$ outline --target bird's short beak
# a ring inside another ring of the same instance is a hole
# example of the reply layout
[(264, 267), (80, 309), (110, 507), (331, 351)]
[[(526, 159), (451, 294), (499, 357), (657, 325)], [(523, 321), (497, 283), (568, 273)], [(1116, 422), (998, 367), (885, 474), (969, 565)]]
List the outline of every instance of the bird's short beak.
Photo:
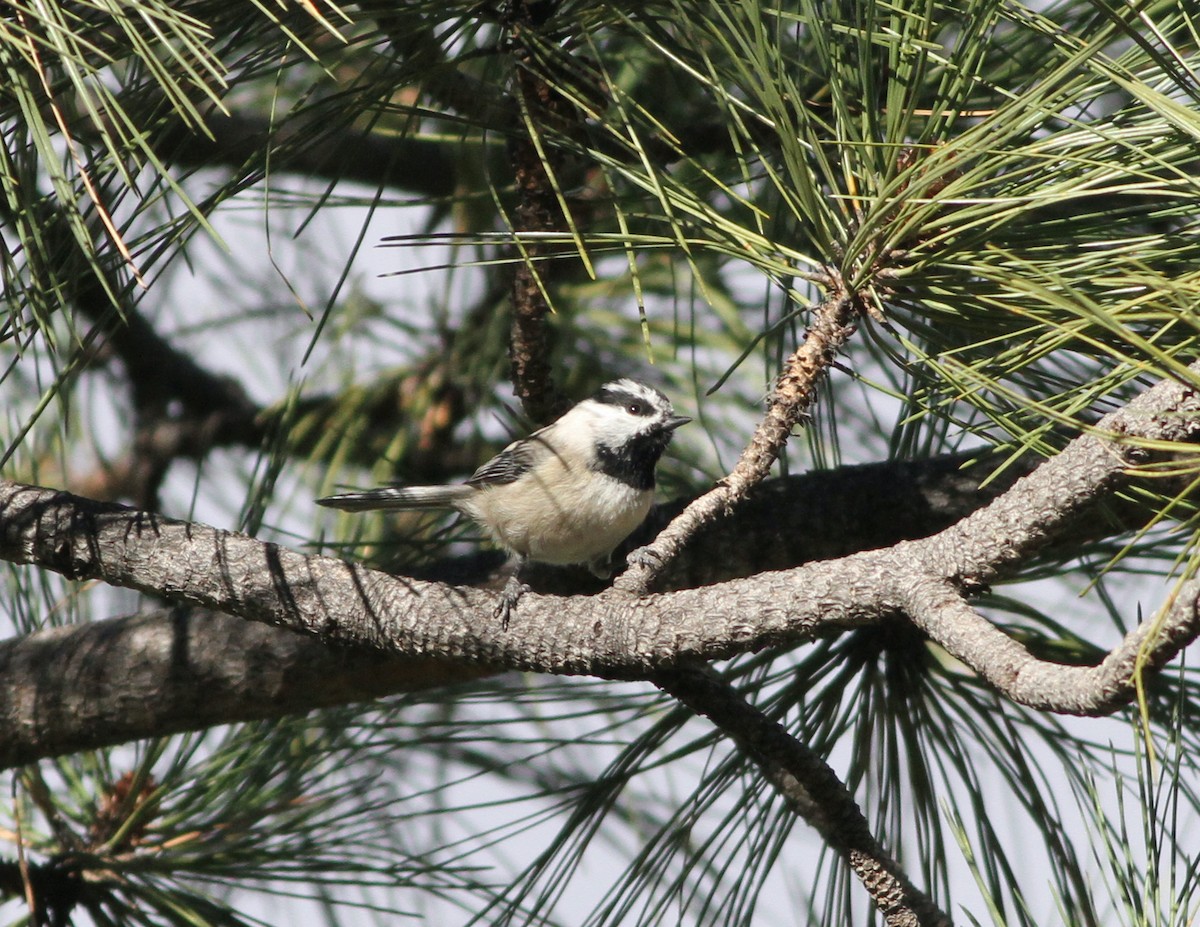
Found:
[(663, 428), (666, 431), (672, 431), (692, 421), (691, 417), (681, 416), (676, 416), (669, 419), (664, 423)]

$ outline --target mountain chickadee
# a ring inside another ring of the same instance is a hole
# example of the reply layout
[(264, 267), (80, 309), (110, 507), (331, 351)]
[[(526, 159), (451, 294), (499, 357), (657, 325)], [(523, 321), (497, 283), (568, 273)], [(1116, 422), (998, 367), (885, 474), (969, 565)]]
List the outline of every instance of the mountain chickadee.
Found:
[(526, 587), (519, 581), (520, 569), (527, 559), (556, 565), (586, 563), (595, 575), (606, 578), (611, 551), (642, 523), (653, 502), (656, 464), (671, 440), (674, 430), (692, 419), (675, 415), (671, 402), (662, 392), (644, 383), (626, 378), (608, 383), (551, 424), (512, 444), (478, 469), (465, 483), (434, 486), (394, 486), (331, 496), (317, 500), (318, 504), (348, 511), (387, 510), (455, 509), (479, 523), (499, 544), (518, 555), (518, 568), (504, 589), (496, 613), (506, 628), (510, 613)]

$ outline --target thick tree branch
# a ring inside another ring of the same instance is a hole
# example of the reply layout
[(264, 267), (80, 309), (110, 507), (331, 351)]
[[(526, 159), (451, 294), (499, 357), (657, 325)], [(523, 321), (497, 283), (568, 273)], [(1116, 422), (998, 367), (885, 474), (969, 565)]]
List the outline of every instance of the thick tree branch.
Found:
[[(38, 565), (78, 579), (90, 578), (317, 635), (329, 641), (370, 646), (397, 654), (465, 661), (487, 666), (641, 679), (683, 660), (720, 658), (825, 631), (877, 622), (912, 606), (915, 582), (941, 581), (960, 593), (1004, 576), (1069, 525), (1089, 501), (1117, 484), (1128, 467), (1145, 455), (1129, 436), (1175, 441), (1192, 440), (1200, 428), (1200, 401), (1191, 387), (1170, 380), (1098, 423), (1100, 431), (1127, 437), (1118, 441), (1095, 434), (1080, 438), (981, 511), (924, 540), (701, 588), (634, 598), (612, 590), (593, 596), (528, 595), (507, 634), (490, 618), (494, 603), (489, 592), (393, 577), (329, 558), (306, 556), (242, 536), (19, 484), (0, 483), (0, 558)], [(1161, 663), (1187, 641), (1178, 634), (1154, 654)], [(952, 635), (930, 624), (935, 640)]]
[[(515, 669), (636, 679), (682, 655), (712, 660), (827, 626), (852, 626), (878, 619), (891, 605), (874, 594), (870, 562), (845, 567), (853, 558), (640, 600), (612, 590), (593, 596), (530, 595), (522, 601), (518, 628), (508, 634), (491, 617), (495, 604), (492, 592), (393, 576), (328, 557), (305, 555), (242, 535), (31, 486), (0, 481), (0, 559), (36, 564), (77, 580), (92, 579), (322, 637), (331, 642), (417, 656), (429, 655)], [(803, 591), (789, 588), (801, 576)]]
[(735, 689), (706, 667), (685, 667), (655, 675), (652, 682), (700, 714), (708, 718), (753, 758), (766, 776), (794, 808), (846, 862), (862, 882), (890, 927), (948, 927), (950, 920), (925, 893), (914, 886), (897, 863), (877, 841), (854, 798), (821, 757), (746, 701)]
[(461, 681), (480, 675), (480, 670), (447, 661), (399, 657), (377, 651), (332, 647), (315, 638), (214, 612), (180, 609), (49, 629), (0, 644), (0, 726), (16, 735), (0, 738), (0, 768), (9, 768), (44, 757), (239, 721), (265, 719)]

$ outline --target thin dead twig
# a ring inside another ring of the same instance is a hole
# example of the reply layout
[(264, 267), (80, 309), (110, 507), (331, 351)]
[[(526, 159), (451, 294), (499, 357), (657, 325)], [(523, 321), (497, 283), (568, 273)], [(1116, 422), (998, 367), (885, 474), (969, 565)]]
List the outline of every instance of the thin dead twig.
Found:
[(799, 347), (788, 359), (775, 384), (766, 413), (733, 470), (708, 492), (695, 500), (646, 548), (634, 553), (629, 568), (614, 584), (615, 588), (636, 595), (644, 594), (669, 562), (675, 558), (691, 537), (701, 526), (727, 514), (748, 491), (766, 478), (795, 427), (806, 415), (816, 400), (818, 386), (853, 333), (860, 310), (856, 302), (838, 285), (835, 291), (813, 310), (812, 320)]

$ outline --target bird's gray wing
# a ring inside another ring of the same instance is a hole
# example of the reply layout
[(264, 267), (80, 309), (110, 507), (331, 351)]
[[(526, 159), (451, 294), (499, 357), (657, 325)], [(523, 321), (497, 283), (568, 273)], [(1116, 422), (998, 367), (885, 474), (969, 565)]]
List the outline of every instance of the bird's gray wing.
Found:
[(486, 486), (508, 484), (516, 481), (548, 453), (548, 449), (539, 437), (540, 431), (527, 438), (510, 444), (496, 456), (479, 467), (465, 484), (481, 488)]

